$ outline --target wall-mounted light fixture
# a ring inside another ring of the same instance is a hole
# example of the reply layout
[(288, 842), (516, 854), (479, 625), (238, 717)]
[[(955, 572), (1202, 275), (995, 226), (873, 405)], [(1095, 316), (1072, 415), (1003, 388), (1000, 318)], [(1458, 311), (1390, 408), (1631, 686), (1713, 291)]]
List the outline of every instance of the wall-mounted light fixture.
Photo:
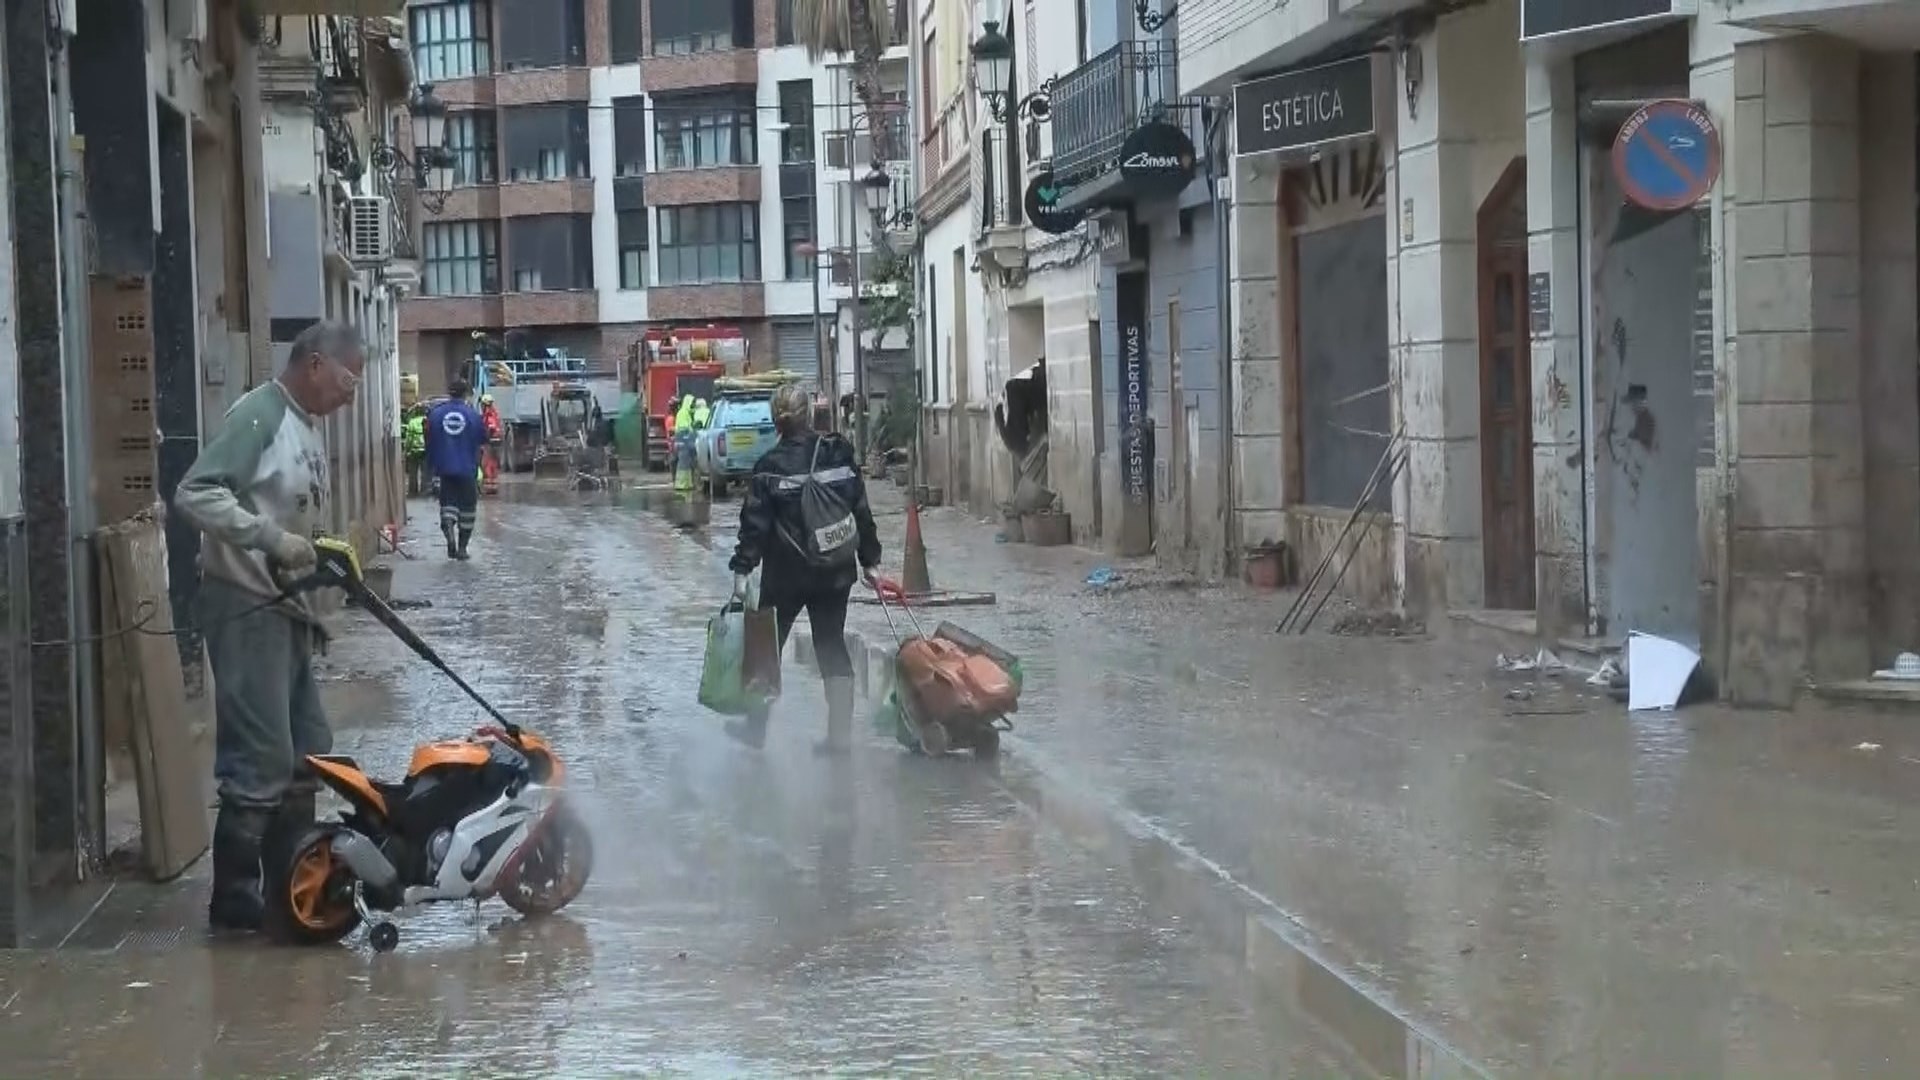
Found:
[(449, 196), (455, 159), (447, 144), (447, 108), (433, 92), (431, 86), (423, 84), (411, 95), (408, 104), (414, 139), (414, 152), (411, 158), (398, 147), (379, 138), (373, 142), (369, 160), (373, 167), (396, 179), (404, 172), (409, 173), (424, 210), (437, 215), (442, 211)]

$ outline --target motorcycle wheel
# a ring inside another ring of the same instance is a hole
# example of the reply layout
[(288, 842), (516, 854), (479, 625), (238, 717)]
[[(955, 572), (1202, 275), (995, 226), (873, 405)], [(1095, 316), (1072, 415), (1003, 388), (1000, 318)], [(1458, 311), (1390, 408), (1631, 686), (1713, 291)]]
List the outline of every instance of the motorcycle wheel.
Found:
[(356, 929), (362, 920), (353, 903), (354, 876), (349, 866), (333, 852), (334, 830), (317, 828), (306, 833), (295, 846), (284, 877), (267, 882), (266, 897), (268, 927), (273, 936), (287, 942), (306, 945), (336, 943)]
[(593, 845), (591, 836), (583, 821), (564, 805), (554, 812), (511, 875), (499, 888), (501, 899), (522, 916), (535, 917), (553, 914), (571, 903), (585, 887), (592, 871)]

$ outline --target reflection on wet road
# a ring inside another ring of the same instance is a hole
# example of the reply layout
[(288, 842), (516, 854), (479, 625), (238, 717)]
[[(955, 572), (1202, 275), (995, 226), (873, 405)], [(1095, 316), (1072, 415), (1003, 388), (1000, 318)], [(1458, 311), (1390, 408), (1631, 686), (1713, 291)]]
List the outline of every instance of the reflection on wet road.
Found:
[[(562, 917), (524, 924), (499, 905), (427, 911), (405, 921), (399, 953), (376, 957), (363, 946), (299, 951), (200, 940), (201, 883), (158, 896), (148, 916), (193, 922), (187, 935), (107, 935), (77, 948), (0, 958), (0, 1071), (10, 1075), (237, 1075), (666, 1074), (1348, 1075), (1378, 1052), (1322, 1030), (1292, 1007), (1312, 980), (1261, 976), (1263, 940), (1243, 914), (1135, 863), (1123, 842), (1075, 837), (1070, 810), (1044, 812), (1022, 781), (966, 759), (929, 763), (865, 734), (853, 762), (830, 763), (808, 752), (824, 720), (817, 680), (793, 667), (766, 753), (738, 749), (694, 702), (704, 623), (726, 588), (727, 529), (677, 534), (658, 518), (607, 495), (489, 505), (471, 565), (425, 558), (398, 566), (394, 595), (433, 604), (405, 615), (476, 687), (521, 722), (550, 736), (569, 763), (575, 795), (599, 839), (595, 881)], [(482, 717), (459, 693), (362, 618), (326, 661), (339, 748), (378, 772), (397, 773), (414, 741), (469, 729)]]

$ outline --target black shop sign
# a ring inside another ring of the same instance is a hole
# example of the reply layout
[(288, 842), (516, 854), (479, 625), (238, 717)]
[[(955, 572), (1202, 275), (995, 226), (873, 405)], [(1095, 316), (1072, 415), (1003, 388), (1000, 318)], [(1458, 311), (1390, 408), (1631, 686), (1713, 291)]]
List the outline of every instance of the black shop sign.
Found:
[(1042, 232), (1058, 235), (1070, 232), (1079, 226), (1085, 216), (1085, 210), (1064, 208), (1059, 203), (1064, 191), (1051, 170), (1047, 169), (1036, 175), (1030, 182), (1025, 194), (1024, 205), (1027, 221)]
[(1147, 340), (1147, 299), (1146, 276), (1142, 273), (1124, 273), (1116, 280), (1120, 357), (1120, 421), (1122, 481), (1126, 500), (1136, 506), (1151, 505), (1153, 456), (1151, 424), (1149, 415), (1150, 373)]
[(1522, 0), (1520, 38), (1525, 41), (1634, 23), (1645, 20), (1690, 15), (1693, 4), (1687, 4), (1688, 10), (1676, 10), (1684, 0)]
[(1177, 196), (1194, 177), (1196, 169), (1196, 152), (1192, 141), (1178, 126), (1154, 120), (1138, 128), (1123, 142), (1120, 154), (1120, 174), (1128, 189), (1138, 199), (1162, 199)]
[(1237, 152), (1241, 156), (1300, 149), (1332, 141), (1374, 134), (1375, 128), (1373, 60), (1368, 54), (1325, 65), (1277, 74), (1234, 86)]

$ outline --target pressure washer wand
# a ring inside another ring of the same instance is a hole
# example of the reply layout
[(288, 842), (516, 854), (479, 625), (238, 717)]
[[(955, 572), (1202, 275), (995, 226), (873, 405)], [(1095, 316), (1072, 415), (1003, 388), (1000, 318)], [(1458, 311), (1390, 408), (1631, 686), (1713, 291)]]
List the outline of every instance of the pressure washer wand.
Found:
[(520, 738), (520, 729), (459, 675), (416, 633), (410, 628), (386, 602), (368, 588), (360, 571), (357, 556), (351, 546), (342, 541), (327, 538), (315, 542), (319, 563), (309, 575), (287, 586), (280, 599), (288, 599), (300, 592), (325, 587), (340, 588), (416, 654), (446, 676), (498, 723), (509, 737), (516, 741)]
[(520, 729), (459, 675), (438, 655), (436, 651), (403, 622), (395, 611), (357, 579), (348, 591), (362, 607), (420, 657), (447, 677), (502, 726), (509, 735), (518, 740)]

